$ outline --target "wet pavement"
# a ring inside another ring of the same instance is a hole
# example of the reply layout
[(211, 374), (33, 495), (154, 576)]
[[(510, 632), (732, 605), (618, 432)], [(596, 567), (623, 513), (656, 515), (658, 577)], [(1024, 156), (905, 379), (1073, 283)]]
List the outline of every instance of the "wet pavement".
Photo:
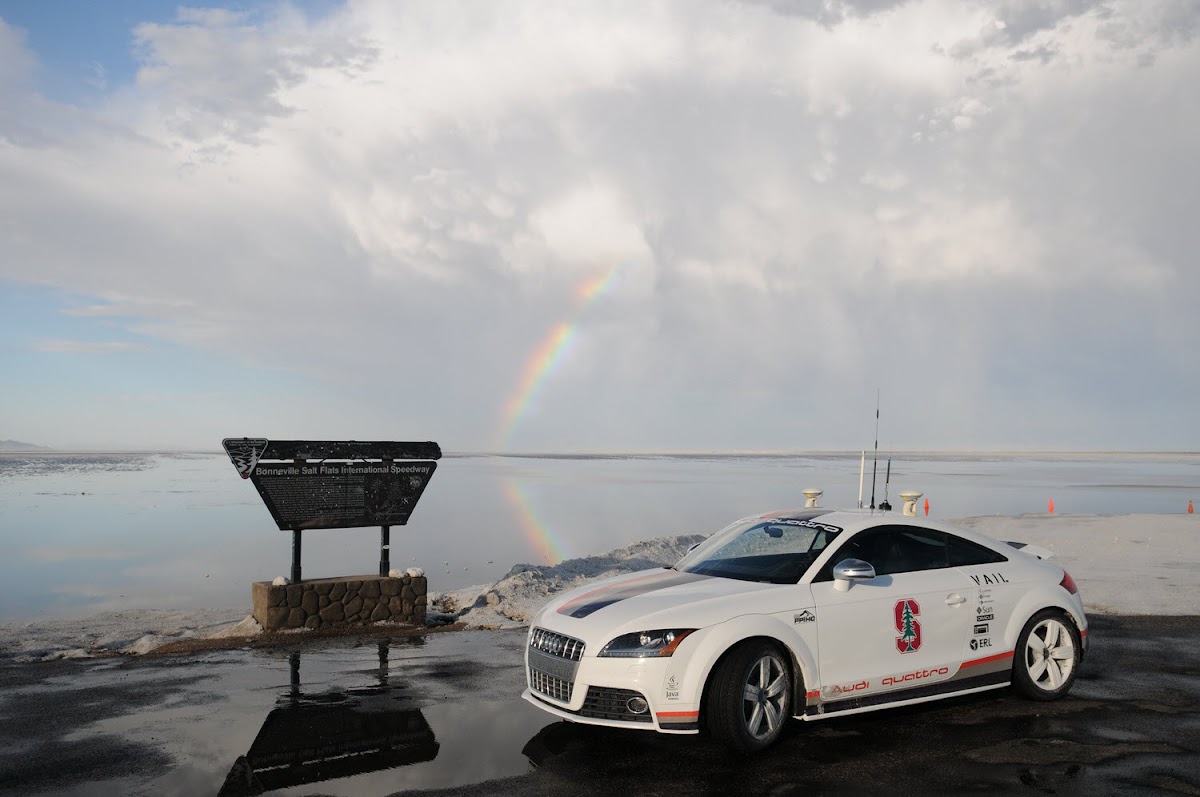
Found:
[(0, 664), (0, 794), (146, 795), (283, 794), (385, 795), (425, 790), (432, 794), (714, 794), (929, 793), (1200, 794), (1200, 618), (1093, 618), (1090, 653), (1071, 696), (1053, 704), (1034, 703), (1003, 691), (813, 723), (792, 721), (780, 744), (758, 756), (732, 755), (705, 737), (674, 737), (561, 723), (520, 700), (522, 631), (473, 631), (394, 640), (344, 639), (307, 642), (290, 649), (222, 651), (181, 656)]

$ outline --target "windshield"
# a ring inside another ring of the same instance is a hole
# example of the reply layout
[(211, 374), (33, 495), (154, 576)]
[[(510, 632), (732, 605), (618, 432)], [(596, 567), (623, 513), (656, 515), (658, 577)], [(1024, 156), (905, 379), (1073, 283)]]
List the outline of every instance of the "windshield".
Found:
[(795, 583), (842, 529), (809, 520), (760, 518), (740, 521), (715, 534), (680, 560), (675, 567), (680, 571), (735, 579), (780, 584)]

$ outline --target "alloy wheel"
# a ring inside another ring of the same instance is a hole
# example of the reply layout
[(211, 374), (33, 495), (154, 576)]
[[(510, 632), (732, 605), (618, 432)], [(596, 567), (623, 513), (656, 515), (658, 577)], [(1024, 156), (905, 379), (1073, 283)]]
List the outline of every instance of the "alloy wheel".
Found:
[(788, 673), (782, 662), (773, 655), (763, 655), (750, 670), (743, 694), (743, 715), (748, 733), (756, 739), (761, 739), (773, 733), (778, 726), (786, 720), (787, 685)]
[(1071, 633), (1059, 619), (1049, 618), (1038, 623), (1028, 635), (1024, 655), (1026, 668), (1030, 679), (1035, 686), (1046, 691), (1056, 690), (1069, 680), (1076, 661), (1074, 642)]

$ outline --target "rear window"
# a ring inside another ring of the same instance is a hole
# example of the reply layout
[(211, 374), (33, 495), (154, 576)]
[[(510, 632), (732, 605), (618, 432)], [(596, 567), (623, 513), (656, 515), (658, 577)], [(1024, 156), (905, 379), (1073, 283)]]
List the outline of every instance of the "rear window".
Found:
[(950, 566), (957, 567), (972, 565), (1004, 562), (1008, 561), (1007, 557), (998, 552), (986, 547), (952, 535), (947, 535)]

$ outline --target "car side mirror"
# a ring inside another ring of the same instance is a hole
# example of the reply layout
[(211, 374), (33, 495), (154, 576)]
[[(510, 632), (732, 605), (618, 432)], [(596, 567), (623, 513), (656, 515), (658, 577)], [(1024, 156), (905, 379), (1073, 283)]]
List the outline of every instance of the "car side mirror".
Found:
[(838, 591), (848, 591), (853, 581), (862, 580), (871, 580), (876, 578), (876, 572), (872, 565), (864, 561), (851, 558), (840, 562), (833, 568), (834, 588)]

